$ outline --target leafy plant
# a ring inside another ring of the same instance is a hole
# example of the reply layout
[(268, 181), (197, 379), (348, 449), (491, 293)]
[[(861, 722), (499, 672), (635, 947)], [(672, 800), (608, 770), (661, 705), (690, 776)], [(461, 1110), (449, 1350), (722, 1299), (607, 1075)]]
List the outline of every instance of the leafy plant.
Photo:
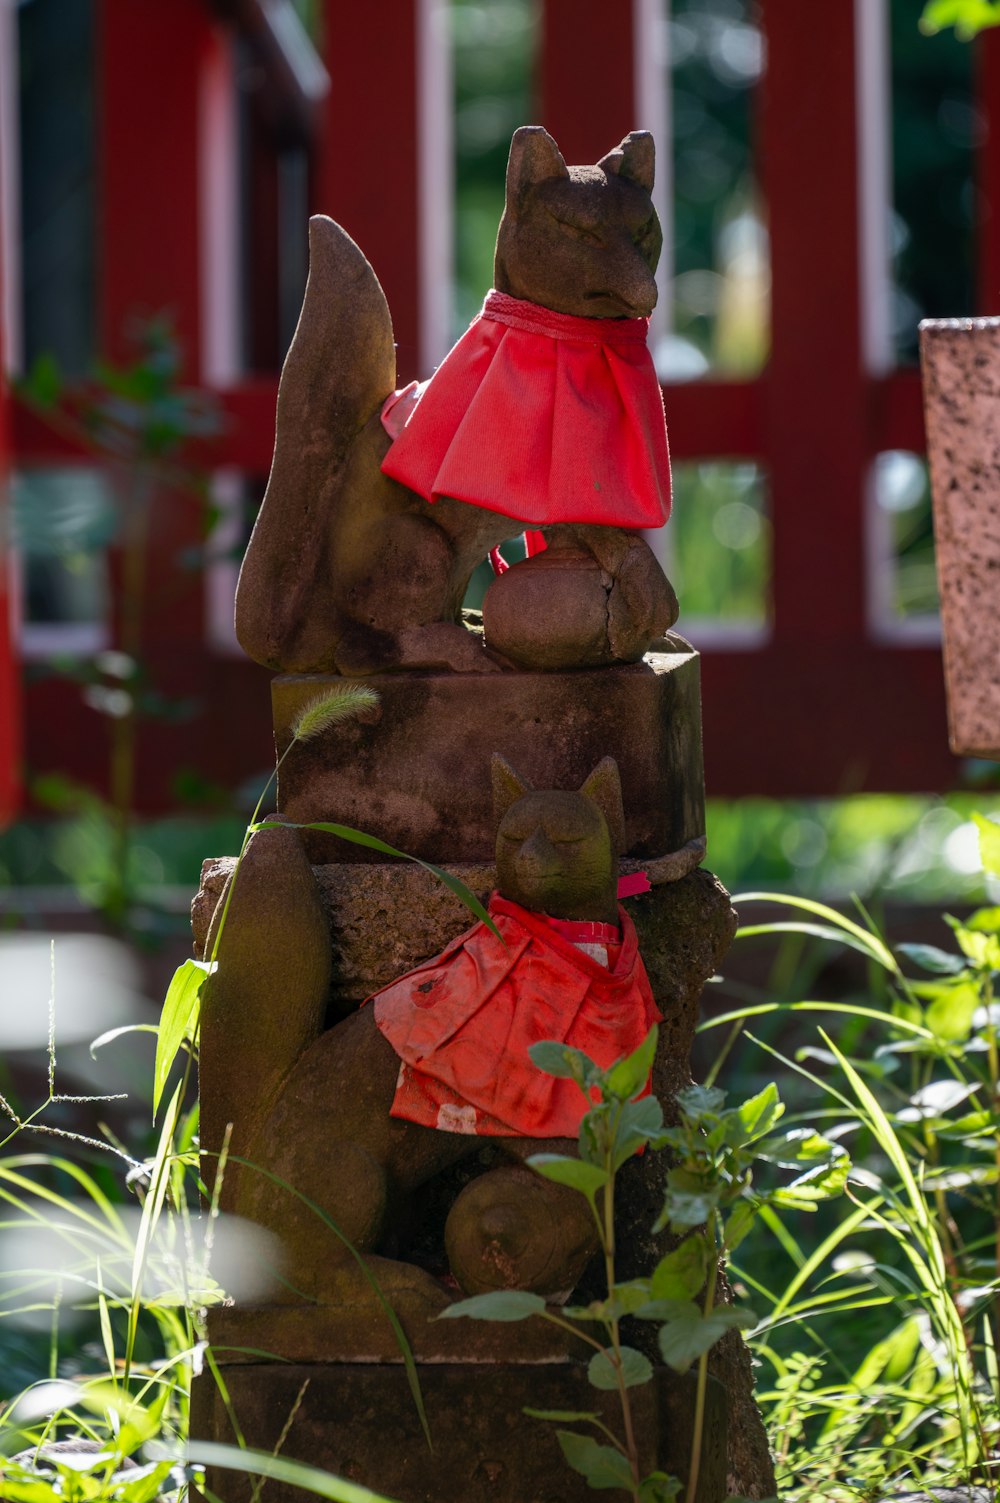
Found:
[(1000, 24), (1000, 4), (995, 0), (927, 0), (919, 22), (921, 30), (930, 36), (949, 27), (954, 27), (957, 36), (963, 40), (970, 40), (982, 30)]
[[(165, 695), (153, 683), (142, 659), (152, 513), (159, 494), (192, 496), (210, 526), (206, 479), (190, 462), (190, 444), (216, 434), (222, 423), (216, 399), (180, 385), (180, 350), (166, 321), (153, 319), (136, 329), (137, 357), (125, 366), (99, 361), (89, 381), (67, 383), (52, 355), (41, 355), (17, 387), (18, 396), (72, 445), (92, 452), (115, 479), (118, 508), (117, 539), (121, 552), (121, 578), (113, 647), (91, 662), (57, 661), (54, 670), (80, 684), (85, 703), (107, 718), (109, 730), (108, 802), (87, 789), (73, 790), (92, 815), (98, 805), (111, 826), (111, 858), (101, 893), (101, 906), (114, 925), (125, 925), (132, 899), (129, 845), (135, 795), (138, 726), (142, 719), (174, 720), (192, 715), (197, 706)], [(35, 792), (45, 798), (44, 783)]]
[[(749, 1006), (702, 1025), (739, 1030), (809, 1084), (811, 1099), (797, 1120), (822, 1124), (828, 1139), (855, 1141), (846, 1190), (855, 1208), (808, 1249), (775, 1203), (761, 1215), (794, 1267), (783, 1288), (775, 1281), (773, 1247), (761, 1276), (752, 1246), (737, 1274), (768, 1308), (753, 1340), (775, 1376), (760, 1397), (773, 1429), (787, 1498), (849, 1499), (889, 1484), (953, 1485), (995, 1480), (1000, 1429), (996, 1305), (1000, 1284), (1000, 1173), (996, 975), (1000, 968), (1000, 908), (982, 907), (963, 921), (947, 917), (956, 948), (902, 944), (893, 952), (863, 912), (861, 923), (808, 900), (745, 893), (734, 900), (785, 902), (802, 916), (740, 930), (744, 937), (795, 929), (825, 939), (833, 932), (884, 973), (888, 989), (886, 1005), (817, 1001)], [(840, 1043), (820, 1028), (819, 1047), (803, 1043), (791, 1058), (746, 1029), (750, 1020), (783, 1013), (791, 1021), (823, 1013), (842, 1022)], [(986, 871), (1000, 876), (1000, 826), (976, 817)], [(837, 1338), (827, 1343), (821, 1328), (834, 1317)]]
[[(557, 1311), (532, 1292), (496, 1291), (453, 1304), (442, 1316), (509, 1321), (537, 1316), (577, 1336), (594, 1349), (587, 1375), (595, 1389), (618, 1392), (622, 1425), (618, 1435), (594, 1412), (525, 1411), (537, 1418), (592, 1426), (603, 1439), (560, 1428), (556, 1435), (568, 1463), (595, 1488), (621, 1489), (637, 1503), (663, 1503), (684, 1493), (689, 1503), (697, 1497), (711, 1350), (729, 1329), (755, 1326), (754, 1313), (718, 1300), (718, 1269), (765, 1208), (776, 1205), (808, 1210), (843, 1188), (850, 1164), (845, 1149), (815, 1133), (774, 1131), (784, 1109), (773, 1083), (744, 1104), (727, 1109), (725, 1092), (713, 1086), (692, 1086), (677, 1094), (678, 1125), (666, 1127), (661, 1106), (646, 1090), (658, 1038), (655, 1027), (637, 1051), (605, 1070), (581, 1052), (552, 1041), (531, 1049), (533, 1061), (547, 1073), (575, 1080), (589, 1104), (579, 1132), (578, 1157), (540, 1154), (526, 1161), (542, 1176), (580, 1191), (591, 1208), (603, 1252), (606, 1298)], [(627, 1317), (657, 1323), (660, 1356), (679, 1375), (697, 1369), (690, 1472), (686, 1484), (660, 1471), (642, 1475), (629, 1390), (652, 1380), (654, 1368), (644, 1353), (622, 1342), (621, 1321)], [(669, 1151), (672, 1160), (663, 1207), (653, 1231), (668, 1230), (678, 1241), (648, 1277), (619, 1282), (616, 1277), (614, 1203), (616, 1175), (631, 1156), (646, 1149)], [(800, 1170), (791, 1184), (763, 1190), (754, 1183), (757, 1159)]]

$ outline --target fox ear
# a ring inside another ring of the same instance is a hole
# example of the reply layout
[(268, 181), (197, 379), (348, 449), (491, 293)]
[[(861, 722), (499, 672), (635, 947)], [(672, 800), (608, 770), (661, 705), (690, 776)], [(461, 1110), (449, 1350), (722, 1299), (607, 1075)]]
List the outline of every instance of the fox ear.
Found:
[(491, 780), (495, 823), (498, 825), (510, 807), (528, 793), (533, 791), (531, 785), (517, 773), (501, 754), (494, 753), (491, 760)]
[(506, 178), (506, 197), (508, 206), (515, 207), (519, 198), (528, 186), (550, 179), (569, 176), (568, 169), (557, 144), (542, 126), (525, 126), (517, 129), (512, 138)]
[(580, 788), (579, 793), (598, 806), (605, 818), (616, 853), (620, 856), (625, 850), (626, 838), (622, 791), (618, 766), (613, 758), (605, 757), (590, 774)]
[(617, 147), (606, 155), (597, 165), (607, 174), (614, 174), (633, 182), (648, 192), (652, 192), (655, 170), (655, 147), (652, 135), (649, 131), (635, 131), (629, 133)]

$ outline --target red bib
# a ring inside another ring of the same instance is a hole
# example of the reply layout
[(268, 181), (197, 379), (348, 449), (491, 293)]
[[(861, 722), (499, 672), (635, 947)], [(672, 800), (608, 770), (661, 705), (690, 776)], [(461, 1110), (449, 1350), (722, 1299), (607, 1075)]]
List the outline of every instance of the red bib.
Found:
[(402, 1061), (391, 1115), (440, 1129), (488, 1136), (575, 1137), (588, 1104), (575, 1082), (543, 1074), (529, 1059), (529, 1046), (543, 1040), (556, 1040), (582, 1050), (604, 1068), (635, 1049), (660, 1018), (638, 950), (634, 925), (620, 908), (621, 945), (607, 945), (611, 968), (601, 965), (546, 919), (494, 894), (488, 909), (506, 945), (481, 922), (452, 942), (442, 953), (378, 992), (374, 999), (376, 1023)]
[(560, 523), (612, 525), (632, 529), (656, 528), (666, 521), (670, 508), (670, 470), (661, 391), (646, 343), (648, 319), (594, 319), (564, 315), (491, 290), (480, 313), (426, 385), (389, 398), (382, 416), (394, 440), (381, 466), (385, 473), (432, 502), (446, 495), (500, 513), (530, 526)]

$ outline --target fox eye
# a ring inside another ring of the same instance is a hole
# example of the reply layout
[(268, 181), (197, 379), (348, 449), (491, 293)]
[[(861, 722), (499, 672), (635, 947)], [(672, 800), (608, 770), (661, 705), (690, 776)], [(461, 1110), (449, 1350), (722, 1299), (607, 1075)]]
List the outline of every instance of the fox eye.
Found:
[(583, 225), (554, 216), (560, 227), (575, 238), (585, 241), (600, 244), (602, 239), (599, 233)]
[(636, 238), (638, 242), (647, 240), (654, 234), (656, 227), (656, 219), (652, 215), (646, 222), (637, 232)]

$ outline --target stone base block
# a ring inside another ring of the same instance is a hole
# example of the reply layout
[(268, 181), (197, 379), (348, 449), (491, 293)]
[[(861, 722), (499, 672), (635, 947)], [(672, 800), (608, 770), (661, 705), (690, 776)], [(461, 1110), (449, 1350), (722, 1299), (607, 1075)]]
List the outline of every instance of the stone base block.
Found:
[[(426, 672), (373, 676), (365, 680), (381, 695), (381, 716), (373, 723), (346, 723), (292, 749), (280, 770), (278, 804), (280, 811), (296, 822), (327, 820), (357, 827), (404, 851), (438, 863), (491, 861), (495, 835), (490, 782), (491, 755), (498, 751), (536, 788), (577, 788), (603, 756), (614, 756), (622, 776), (628, 855), (640, 858), (673, 852), (705, 833), (698, 656), (681, 637), (670, 637), (671, 652), (651, 654), (641, 663), (591, 670), (464, 675)], [(288, 747), (293, 723), (305, 705), (340, 679), (321, 675), (275, 677), (271, 689), (278, 755)], [(365, 851), (331, 836), (311, 834), (306, 845), (313, 863), (366, 860)]]
[[(508, 1364), (472, 1368), (456, 1364), (419, 1367), (418, 1373), (434, 1448), (429, 1449), (403, 1368), (338, 1364), (225, 1367), (224, 1374), (234, 1412), (249, 1446), (271, 1453), (280, 1443), (281, 1455), (320, 1467), (403, 1503), (593, 1503), (593, 1490), (565, 1461), (556, 1436), (557, 1424), (527, 1417), (524, 1408), (595, 1412), (618, 1434), (622, 1428), (617, 1396), (590, 1387), (584, 1364), (572, 1362), (545, 1367)], [(657, 1468), (686, 1481), (690, 1464), (695, 1388), (693, 1375), (682, 1379), (660, 1367), (649, 1384), (630, 1390), (644, 1473)], [(709, 1381), (697, 1503), (720, 1503), (726, 1496), (726, 1426), (724, 1392), (716, 1380)], [(192, 1396), (192, 1435), (202, 1439), (233, 1441), (231, 1424), (213, 1378), (207, 1373), (196, 1379)], [(208, 1473), (208, 1489), (226, 1503), (249, 1503), (254, 1479), (213, 1468)], [(269, 1503), (297, 1503), (301, 1492), (273, 1479), (265, 1485)]]

